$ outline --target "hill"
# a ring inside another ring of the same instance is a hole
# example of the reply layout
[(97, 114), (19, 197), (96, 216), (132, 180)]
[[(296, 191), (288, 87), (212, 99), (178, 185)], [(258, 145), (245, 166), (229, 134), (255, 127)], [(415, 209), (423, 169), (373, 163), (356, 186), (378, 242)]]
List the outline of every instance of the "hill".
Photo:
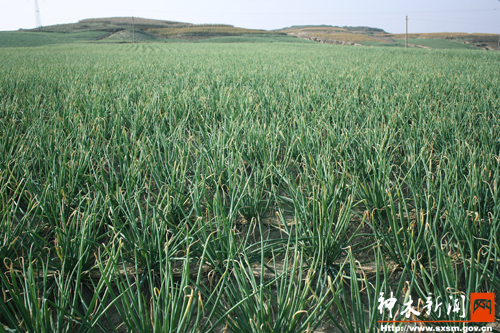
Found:
[[(75, 23), (59, 24), (34, 29), (4, 32), (0, 32), (0, 47), (30, 47), (51, 44), (80, 43), (179, 42), (214, 42), (218, 43), (243, 42), (265, 43), (274, 42), (316, 42), (328, 44), (333, 44), (363, 46), (381, 46), (404, 47), (405, 34), (390, 34), (379, 28), (364, 26), (302, 25), (294, 25), (276, 30), (247, 29), (225, 24), (197, 24), (166, 20), (151, 19), (136, 17), (111, 17), (109, 18), (93, 18), (81, 20)], [(498, 34), (437, 33), (411, 33), (409, 37), (409, 46), (420, 48), (480, 48), (488, 50), (496, 50), (498, 45)]]
[(110, 33), (105, 31), (84, 31), (71, 33), (49, 32), (23, 31), (4, 31), (0, 33), (0, 47), (33, 47), (54, 44), (64, 44), (88, 42), (94, 42), (110, 36)]
[(371, 37), (375, 34), (379, 35), (387, 33), (383, 29), (360, 26), (356, 27), (346, 26), (343, 27), (327, 25), (304, 25), (300, 26), (293, 26), (277, 30), (283, 32), (289, 35), (318, 42), (330, 44), (355, 45), (360, 46), (362, 42), (377, 42), (377, 39)]
[(113, 17), (109, 18), (95, 18), (81, 20), (75, 23), (52, 25), (34, 29), (5, 32), (0, 32), (0, 47), (40, 46), (49, 44), (78, 43), (82, 42), (91, 43), (116, 43), (139, 42), (184, 42), (188, 41), (221, 42), (291, 42), (296, 41), (305, 42), (283, 32), (240, 28), (224, 24), (195, 24), (182, 22), (131, 17)]
[(283, 33), (271, 32), (264, 30), (260, 30), (240, 28), (225, 24), (194, 24), (190, 23), (173, 21), (126, 17), (114, 17), (110, 18), (98, 18), (81, 20), (77, 23), (56, 25), (29, 30), (35, 32), (51, 32), (72, 33), (86, 31), (99, 31), (111, 33), (111, 34), (101, 39), (108, 41), (128, 41), (133, 39), (133, 29), (140, 40), (177, 39), (185, 40), (186, 39), (193, 40), (212, 37), (254, 35), (252, 34), (267, 35), (287, 35)]
[(41, 27), (42, 28), (31, 29), (28, 31), (43, 32), (50, 32), (71, 33), (85, 31), (98, 31), (115, 32), (123, 30), (132, 29), (132, 25), (138, 30), (145, 30), (154, 28), (177, 27), (183, 27), (194, 26), (194, 24), (189, 23), (172, 21), (126, 17), (113, 17), (109, 18), (96, 18), (80, 20), (76, 23), (61, 24)]
[[(302, 25), (300, 26), (292, 26), (277, 30), (296, 37), (322, 43), (331, 44), (353, 45), (362, 46), (381, 46), (404, 47), (405, 41), (405, 34), (391, 34), (386, 32), (382, 29), (363, 26), (354, 26), (356, 27), (345, 26), (341, 27), (328, 25)], [(498, 40), (499, 38), (497, 34), (484, 34), (476, 33), (472, 34), (464, 33), (413, 33), (408, 35), (409, 39), (409, 47), (423, 48), (452, 49), (475, 49), (496, 50), (498, 47)]]
[(275, 31), (289, 31), (314, 29), (323, 30), (329, 30), (349, 32), (364, 33), (370, 34), (377, 33), (387, 33), (382, 29), (364, 26), (347, 26), (339, 27), (341, 26), (323, 25), (295, 25), (279, 29)]
[(161, 37), (177, 39), (196, 39), (226, 36), (261, 35), (287, 35), (284, 33), (280, 33), (262, 30), (239, 28), (232, 26), (214, 26), (203, 25), (199, 26), (193, 26), (178, 28), (162, 28), (150, 29), (147, 31)]

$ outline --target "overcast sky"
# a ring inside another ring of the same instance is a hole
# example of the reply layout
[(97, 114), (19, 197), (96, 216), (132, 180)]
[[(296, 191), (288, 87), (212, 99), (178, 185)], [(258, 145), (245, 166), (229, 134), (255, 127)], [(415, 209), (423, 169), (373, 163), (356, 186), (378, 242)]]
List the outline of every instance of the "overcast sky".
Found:
[[(74, 22), (87, 18), (122, 16), (130, 16), (178, 21), (193, 23), (223, 23), (246, 28), (275, 29), (293, 25), (320, 24), (357, 26), (361, 25), (381, 28), (392, 33), (402, 33), (405, 29), (405, 15), (409, 15), (409, 32), (469, 32), (500, 33), (500, 0), (382, 0), (378, 1), (360, 0), (355, 1), (347, 0), (181, 0), (176, 1), (170, 0), (39, 0), (42, 26)], [(0, 0), (0, 30), (11, 30), (35, 28), (34, 0)]]

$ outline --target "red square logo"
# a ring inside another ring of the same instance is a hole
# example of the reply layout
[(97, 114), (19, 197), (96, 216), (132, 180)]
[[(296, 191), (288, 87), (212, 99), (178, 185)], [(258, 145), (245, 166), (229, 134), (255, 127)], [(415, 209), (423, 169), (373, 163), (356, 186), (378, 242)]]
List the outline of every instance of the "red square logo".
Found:
[(494, 293), (471, 293), (471, 322), (495, 322), (495, 297)]

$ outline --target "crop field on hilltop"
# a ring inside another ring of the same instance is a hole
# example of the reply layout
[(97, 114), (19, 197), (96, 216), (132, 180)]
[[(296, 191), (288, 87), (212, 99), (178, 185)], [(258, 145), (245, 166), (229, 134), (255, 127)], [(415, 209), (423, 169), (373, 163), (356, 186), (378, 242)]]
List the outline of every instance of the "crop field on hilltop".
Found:
[[(315, 43), (231, 44), (225, 43), (51, 45), (34, 48), (0, 48), (0, 329), (21, 332), (376, 332), (382, 320), (465, 320), (470, 317), (470, 293), (491, 292), (500, 297), (500, 102), (499, 53), (464, 50), (429, 50), (386, 48), (353, 48)], [(441, 311), (426, 312), (421, 307), (430, 293), (443, 304)], [(393, 312), (379, 310), (380, 293), (395, 295)], [(413, 301), (415, 315), (403, 316), (406, 303)], [(470, 324), (442, 322), (433, 326), (465, 326)], [(453, 299), (465, 300), (457, 312)]]

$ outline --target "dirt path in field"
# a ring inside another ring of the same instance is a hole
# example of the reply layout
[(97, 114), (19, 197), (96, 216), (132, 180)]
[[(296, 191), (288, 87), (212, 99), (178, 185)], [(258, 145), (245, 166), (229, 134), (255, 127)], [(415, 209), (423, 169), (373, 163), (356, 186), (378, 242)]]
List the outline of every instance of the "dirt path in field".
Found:
[(426, 46), (415, 44), (408, 44), (408, 46), (417, 48), (428, 49), (432, 49), (428, 46)]

